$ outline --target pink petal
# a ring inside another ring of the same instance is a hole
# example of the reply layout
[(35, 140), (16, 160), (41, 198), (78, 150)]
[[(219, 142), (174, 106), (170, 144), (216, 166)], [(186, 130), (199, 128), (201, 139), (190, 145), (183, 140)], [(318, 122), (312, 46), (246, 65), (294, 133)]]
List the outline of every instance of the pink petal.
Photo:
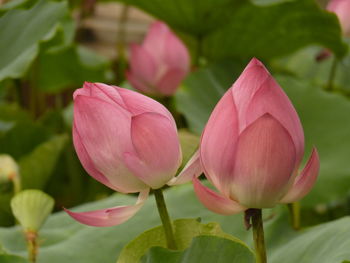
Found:
[(199, 150), (197, 150), (177, 177), (171, 179), (167, 184), (170, 186), (183, 184), (189, 182), (195, 177), (196, 177), (200, 176), (203, 172), (203, 170), (200, 163), (200, 159)]
[(146, 185), (134, 176), (125, 166), (122, 161), (123, 156), (123, 152), (128, 151), (132, 152), (134, 148), (132, 144), (130, 132), (131, 126), (131, 118), (130, 114), (116, 104), (113, 105), (99, 99), (80, 95), (75, 97), (74, 112), (74, 125), (76, 130), (80, 136), (80, 141), (92, 161), (95, 168), (108, 179), (109, 183), (122, 192), (126, 193), (133, 192), (138, 192), (146, 188)]
[(202, 135), (200, 146), (200, 150), (201, 162), (208, 178), (220, 192), (228, 196), (229, 194), (229, 184), (232, 179), (232, 175), (234, 168), (235, 152), (238, 136), (238, 122), (235, 104), (233, 100), (231, 91), (229, 90), (224, 95), (218, 103), (212, 113)]
[(198, 198), (205, 207), (214, 212), (217, 213), (224, 215), (229, 215), (238, 213), (243, 211), (247, 209), (235, 201), (227, 198), (202, 185), (200, 181), (199, 181), (197, 177), (193, 178), (193, 184), (195, 192)]
[(125, 108), (124, 102), (123, 101), (116, 88), (116, 87), (108, 85), (101, 83), (95, 83), (85, 82), (83, 88), (79, 89), (76, 90), (73, 95), (74, 99), (79, 95), (85, 95), (85, 96), (97, 98), (109, 103), (113, 104), (117, 104), (122, 107)]
[(112, 208), (93, 211), (87, 212), (73, 212), (67, 209), (64, 209), (72, 218), (81, 223), (86, 225), (98, 227), (108, 227), (118, 225), (125, 222), (133, 216), (143, 206), (145, 201), (148, 197), (149, 189), (147, 189), (139, 194), (139, 197), (135, 205), (125, 206), (119, 206)]
[(157, 69), (154, 59), (147, 50), (140, 46), (135, 44), (131, 45), (130, 69), (134, 78), (139, 79), (140, 82), (144, 82), (148, 84), (149, 85), (154, 84), (156, 79)]
[(176, 125), (173, 117), (169, 111), (161, 104), (159, 102), (137, 92), (126, 89), (116, 87), (124, 102), (126, 106), (128, 111), (133, 115), (137, 115), (148, 112), (153, 112), (158, 113), (164, 116), (167, 116), (169, 120), (173, 123), (174, 127), (176, 127)]
[(287, 96), (277, 83), (273, 78), (274, 77), (269, 76), (262, 84), (259, 90), (255, 94), (251, 100), (248, 106), (246, 114), (246, 119), (247, 125), (252, 123), (263, 115), (267, 113), (271, 114), (279, 123), (281, 123), (291, 136), (295, 146), (297, 157), (297, 166), (301, 161), (304, 154), (304, 136), (303, 129), (301, 125), (300, 120), (297, 113), (292, 104)]
[(326, 9), (337, 14), (339, 21), (341, 25), (342, 30), (346, 36), (350, 36), (350, 1), (348, 0), (331, 0)]
[(82, 144), (80, 136), (74, 124), (73, 129), (73, 141), (75, 149), (81, 163), (84, 168), (89, 174), (91, 176), (98, 181), (114, 190), (119, 191), (121, 190), (116, 187), (116, 186), (112, 185), (106, 177), (96, 169), (94, 165), (83, 144)]
[(295, 165), (295, 148), (291, 137), (284, 127), (271, 115), (265, 114), (245, 129), (240, 136), (237, 148), (234, 177), (231, 187), (231, 197), (243, 205), (250, 208), (264, 208), (273, 207), (287, 191), (288, 184), (292, 175)]
[(190, 69), (190, 57), (188, 51), (186, 47), (183, 43), (174, 33), (170, 31), (167, 35), (165, 41), (165, 45), (167, 50), (168, 51), (164, 53), (164, 61), (168, 66), (171, 69), (177, 68), (182, 70), (185, 76), (189, 71)]
[(168, 26), (164, 23), (160, 21), (155, 21), (151, 26), (148, 32), (142, 45), (144, 49), (148, 51), (157, 62), (155, 63), (159, 64), (163, 59), (164, 53), (168, 50), (166, 46), (165, 47), (165, 43), (167, 36), (170, 32), (170, 30)]
[(173, 95), (179, 87), (182, 81), (185, 77), (186, 76), (186, 72), (182, 70), (178, 69), (174, 68), (176, 69), (172, 69), (168, 70), (156, 84), (157, 89), (160, 93), (164, 95), (169, 96)]
[(248, 106), (256, 91), (260, 88), (262, 84), (270, 75), (268, 71), (260, 61), (254, 58), (253, 58), (240, 76), (230, 89), (232, 93), (236, 106), (239, 122), (239, 132), (242, 132), (248, 124), (246, 120), (246, 113)]
[(320, 164), (319, 156), (317, 151), (315, 147), (312, 152), (311, 156), (308, 161), (300, 176), (296, 178), (296, 179), (293, 186), (292, 187), (282, 199), (280, 202), (283, 203), (290, 203), (295, 202), (303, 198), (312, 188), (314, 184), (315, 183), (319, 172)]
[[(162, 187), (175, 175), (178, 168), (181, 163), (182, 155), (176, 128), (174, 128), (173, 123), (166, 117), (157, 113), (143, 113), (132, 118), (131, 131), (132, 141), (138, 155), (139, 161), (129, 154), (127, 157), (128, 167), (143, 181), (154, 189)], [(140, 163), (145, 165), (140, 165)]]

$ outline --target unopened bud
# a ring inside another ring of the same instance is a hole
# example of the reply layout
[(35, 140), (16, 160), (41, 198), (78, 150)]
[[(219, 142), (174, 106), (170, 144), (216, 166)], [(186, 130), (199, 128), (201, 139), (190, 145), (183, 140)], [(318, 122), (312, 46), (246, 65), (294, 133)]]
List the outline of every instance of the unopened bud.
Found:
[(53, 198), (43, 192), (39, 190), (24, 190), (12, 198), (11, 203), (12, 212), (23, 228), (25, 232), (32, 231), (37, 232), (41, 227), (44, 223), (52, 211), (54, 203)]

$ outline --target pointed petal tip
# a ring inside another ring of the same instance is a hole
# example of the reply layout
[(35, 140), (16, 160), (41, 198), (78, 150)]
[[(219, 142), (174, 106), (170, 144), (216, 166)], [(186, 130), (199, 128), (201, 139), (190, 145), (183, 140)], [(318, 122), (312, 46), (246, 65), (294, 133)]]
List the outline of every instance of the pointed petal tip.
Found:
[(94, 83), (86, 81), (84, 81), (83, 86), (84, 87), (89, 87), (94, 84)]
[(167, 185), (171, 186), (178, 185), (190, 182), (195, 177), (199, 177), (203, 172), (200, 162), (199, 150), (197, 150), (187, 163), (180, 173), (179, 173), (177, 177), (172, 178), (167, 184)]
[(317, 150), (314, 146), (311, 155), (308, 161), (300, 175), (296, 178), (294, 183), (285, 196), (281, 199), (280, 203), (290, 203), (298, 201), (308, 194), (310, 192), (316, 181), (319, 173), (320, 166), (320, 162), (319, 155)]
[(149, 189), (140, 192), (138, 199), (135, 205), (125, 206), (120, 206), (112, 208), (98, 210), (86, 212), (73, 212), (65, 208), (63, 209), (67, 214), (80, 223), (91, 226), (100, 227), (106, 227), (115, 226), (123, 223), (129, 219), (144, 205), (145, 201), (148, 197)]
[(257, 70), (267, 74), (268, 75), (270, 75), (269, 71), (267, 69), (263, 63), (258, 59), (255, 57), (253, 57), (247, 65), (245, 69), (246, 72), (247, 69), (254, 68)]
[(242, 206), (237, 202), (233, 200), (229, 199), (207, 187), (203, 186), (198, 178), (194, 177), (192, 181), (193, 182), (194, 190), (198, 198), (205, 207), (214, 212), (219, 214), (226, 215), (230, 215), (238, 213), (243, 211), (247, 209), (246, 208)]
[(260, 60), (255, 57), (253, 57), (250, 61), (248, 65), (252, 65), (250, 66), (257, 65), (263, 65), (263, 64)]

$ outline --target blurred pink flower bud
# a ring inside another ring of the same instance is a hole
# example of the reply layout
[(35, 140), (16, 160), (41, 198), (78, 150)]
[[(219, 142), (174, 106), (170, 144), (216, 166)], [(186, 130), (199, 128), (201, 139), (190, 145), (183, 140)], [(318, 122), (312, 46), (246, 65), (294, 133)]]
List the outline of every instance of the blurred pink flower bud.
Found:
[(327, 11), (328, 10), (335, 13), (338, 17), (344, 35), (349, 37), (350, 35), (350, 1), (348, 0), (332, 0), (328, 3), (327, 7)]
[(169, 96), (174, 94), (182, 81), (188, 73), (190, 68), (190, 58), (186, 47), (176, 35), (169, 29), (167, 25), (159, 21), (152, 24), (152, 25), (142, 45), (132, 44), (131, 48), (130, 69), (127, 73), (127, 78), (135, 89), (147, 94)]
[[(304, 136), (302, 127), (296, 111), (286, 95), (261, 62), (256, 59), (252, 60), (238, 79), (217, 104), (210, 117), (201, 138), (199, 153), (195, 154), (187, 166), (187, 170), (182, 171), (177, 180), (185, 182), (189, 177), (193, 178), (195, 192), (201, 201), (208, 209), (221, 214), (231, 214), (240, 212), (250, 208), (267, 208), (272, 207), (279, 203), (288, 203), (296, 201), (302, 198), (309, 192), (317, 178), (319, 167), (319, 159), (316, 149), (313, 150), (310, 158), (303, 171), (298, 176), (298, 169), (304, 154)], [(218, 193), (202, 185), (197, 178), (200, 173), (198, 166), (202, 168), (206, 176), (219, 192)]]
[(172, 116), (165, 107), (152, 99), (133, 91), (99, 83), (85, 83), (83, 88), (76, 90), (74, 94), (74, 115), (73, 138), (74, 145), (79, 158), (86, 171), (96, 180), (117, 191), (124, 193), (140, 192), (140, 196), (136, 205), (81, 213), (75, 213), (65, 210), (75, 219), (85, 224), (97, 226), (107, 226), (119, 224), (129, 218), (138, 211), (147, 197), (150, 188), (157, 189), (165, 185), (175, 174), (181, 162), (182, 156), (175, 122)]

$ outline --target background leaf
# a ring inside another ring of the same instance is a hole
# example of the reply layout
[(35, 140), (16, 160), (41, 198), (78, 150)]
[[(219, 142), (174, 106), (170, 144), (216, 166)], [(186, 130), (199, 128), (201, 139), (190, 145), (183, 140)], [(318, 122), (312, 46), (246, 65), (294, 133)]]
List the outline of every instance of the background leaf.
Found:
[(108, 71), (110, 64), (107, 60), (102, 57), (95, 54), (84, 47), (72, 45), (62, 49), (43, 52), (39, 55), (37, 69), (40, 74), (38, 80), (38, 88), (49, 93), (56, 93), (68, 87), (79, 86), (85, 81), (98, 82), (105, 82), (108, 78)]
[[(218, 236), (233, 241), (238, 244), (246, 250), (250, 252), (244, 244), (243, 242), (223, 232), (218, 224), (214, 223), (202, 224), (196, 219), (180, 219), (173, 222), (175, 239), (178, 249), (182, 250), (189, 247), (191, 242), (194, 237), (199, 236), (205, 235), (212, 236)], [(126, 245), (121, 252), (117, 262), (118, 263), (138, 262), (145, 253), (152, 247), (161, 247), (166, 248), (166, 239), (164, 233), (163, 226), (158, 226), (158, 227), (148, 230)]]
[(261, 59), (267, 59), (288, 54), (304, 46), (317, 43), (330, 49), (340, 57), (345, 55), (347, 48), (342, 42), (339, 24), (335, 15), (322, 11), (313, 0), (293, 1), (280, 1), (267, 5), (266, 1), (261, 5), (254, 4), (249, 1), (229, 0), (212, 1), (208, 0), (201, 1), (191, 0), (158, 0), (154, 1), (136, 0), (123, 0), (121, 1), (136, 6), (167, 23), (182, 35), (184, 39), (191, 48), (195, 57), (200, 55), (215, 61), (225, 58), (247, 59), (255, 56)]
[(23, 188), (27, 189), (32, 188), (39, 189), (43, 189), (47, 182), (55, 167), (57, 161), (64, 146), (68, 139), (66, 135), (62, 135), (53, 138), (35, 148), (34, 151), (24, 157), (19, 161), (20, 171)]
[(210, 263), (214, 262), (219, 263), (230, 263), (234, 262), (245, 263), (251, 263), (255, 262), (254, 254), (248, 249), (240, 243), (228, 239), (211, 236), (198, 236), (193, 239), (189, 248), (180, 252), (176, 252), (158, 247), (151, 248), (142, 261), (144, 263), (159, 263), (163, 262), (180, 263)]
[(50, 32), (59, 20), (67, 11), (67, 6), (65, 1), (53, 2), (42, 0), (29, 10), (14, 9), (7, 12), (0, 19), (0, 39), (2, 40), (0, 43), (0, 57), (2, 58), (0, 62), (0, 80), (8, 78), (16, 78), (21, 77), (25, 73), (38, 52), (39, 44)]

